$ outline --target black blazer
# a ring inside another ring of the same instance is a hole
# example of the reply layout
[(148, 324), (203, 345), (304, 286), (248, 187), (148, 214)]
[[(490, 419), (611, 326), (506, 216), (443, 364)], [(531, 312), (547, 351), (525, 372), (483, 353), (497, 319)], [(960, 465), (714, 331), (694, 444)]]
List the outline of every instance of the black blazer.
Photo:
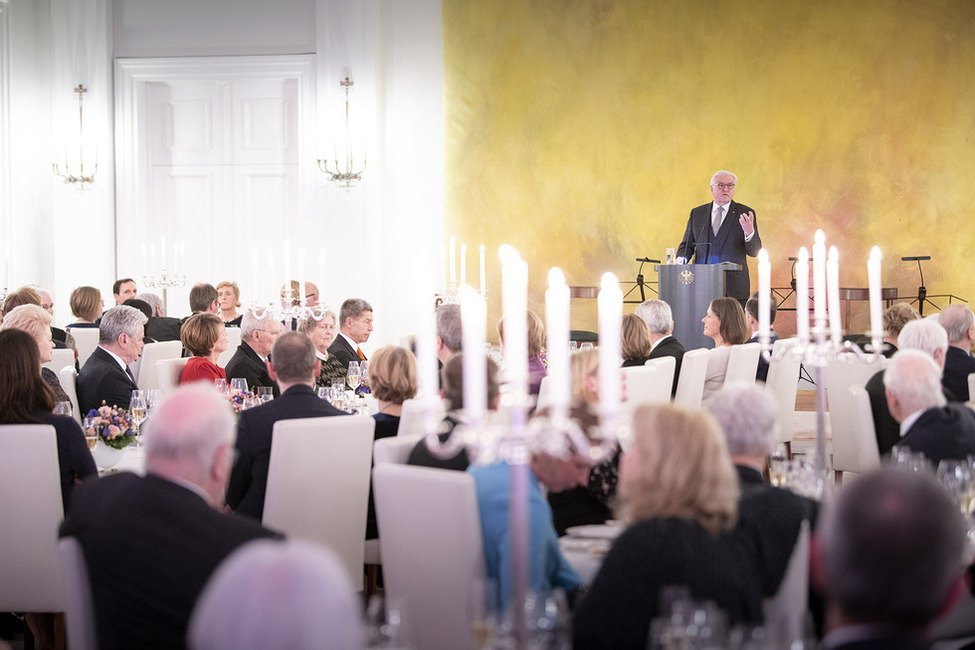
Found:
[[(764, 355), (760, 354), (756, 374), (756, 381), (766, 382), (769, 369), (769, 363), (765, 360)], [(780, 337), (772, 331), (770, 334), (770, 344), (774, 344)], [(748, 343), (760, 342), (759, 336), (755, 335), (749, 339)]]
[(975, 372), (975, 357), (961, 349), (954, 346), (949, 346), (946, 354), (944, 370), (942, 378), (942, 385), (953, 393), (958, 401), (965, 402), (969, 401), (968, 375)]
[(676, 394), (682, 359), (685, 352), (684, 348), (678, 340), (672, 336), (665, 338), (650, 352), (649, 359), (654, 359), (669, 356), (674, 357), (676, 361), (672, 390), (672, 397)]
[[(879, 452), (882, 457), (889, 454), (892, 447), (901, 443), (900, 426), (890, 413), (885, 395), (884, 378), (885, 370), (880, 370), (866, 382), (865, 389), (869, 397)], [(953, 393), (942, 383), (943, 393), (947, 402), (953, 402), (958, 401)]]
[(226, 497), (227, 504), (236, 512), (258, 520), (262, 520), (274, 422), (281, 420), (348, 415), (317, 396), (311, 387), (304, 385), (295, 385), (286, 390), (281, 396), (269, 402), (242, 412), (238, 421), (236, 446), (239, 456), (232, 471)]
[(242, 340), (235, 353), (225, 367), (225, 373), (228, 385), (233, 378), (243, 378), (247, 380), (248, 388), (252, 390), (259, 386), (272, 386), (272, 393), (275, 398), (279, 396), (280, 392), (276, 382), (272, 380), (267, 365), (247, 343)]
[(280, 536), (251, 521), (220, 512), (192, 490), (153, 474), (141, 477), (126, 471), (97, 480), (86, 481), (76, 492), (72, 510), (61, 527), (60, 536), (74, 536), (79, 540), (87, 563), (94, 604), (98, 642), (102, 650), (141, 648), (185, 649), (186, 626), (197, 598), (213, 571), (234, 549), (251, 540)]
[[(745, 301), (750, 293), (750, 280), (746, 256), (756, 257), (762, 246), (756, 217), (754, 223), (754, 235), (750, 242), (745, 242), (745, 235), (738, 221), (740, 216), (754, 211), (747, 206), (731, 201), (727, 207), (728, 211), (717, 234), (713, 235), (711, 224), (713, 201), (691, 210), (683, 238), (677, 250), (677, 256), (689, 259), (695, 257), (695, 263), (714, 263), (726, 261), (741, 265), (742, 271), (726, 271), (725, 295)], [(698, 246), (696, 252), (694, 244), (710, 243), (710, 253), (707, 246)], [(700, 258), (696, 257), (695, 252), (700, 253)], [(709, 255), (708, 259), (704, 259), (704, 255)]]
[(118, 362), (105, 350), (98, 345), (85, 363), (78, 377), (77, 388), (79, 407), (83, 414), (100, 406), (103, 400), (110, 406), (114, 405), (128, 410), (132, 391), (138, 389), (136, 382), (120, 367)]
[(964, 459), (970, 454), (975, 454), (975, 412), (962, 404), (953, 403), (943, 407), (930, 408), (920, 416), (901, 439), (900, 443), (916, 452), (921, 451), (937, 467), (942, 459)]
[(156, 341), (163, 341), (180, 340), (181, 321), (175, 318), (159, 316), (154, 316), (148, 320), (147, 327), (147, 331), (150, 337)]
[(342, 363), (343, 367), (347, 369), (350, 362), (354, 361), (358, 362), (360, 360), (355, 347), (351, 346), (343, 336), (336, 334), (335, 338), (328, 349), (328, 353)]

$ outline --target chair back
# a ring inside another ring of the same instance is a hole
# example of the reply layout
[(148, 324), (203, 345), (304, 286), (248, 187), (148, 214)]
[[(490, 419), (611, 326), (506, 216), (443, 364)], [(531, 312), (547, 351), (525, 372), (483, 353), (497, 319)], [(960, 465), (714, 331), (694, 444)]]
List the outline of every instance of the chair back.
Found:
[(791, 348), (799, 341), (795, 338), (776, 340), (772, 348), (772, 358), (769, 364), (769, 370), (764, 388), (773, 396), (778, 408), (778, 442), (783, 443), (791, 442), (794, 434), (794, 417), (801, 361), (798, 357), (791, 354)]
[(647, 360), (644, 366), (657, 368), (657, 373), (654, 380), (654, 385), (651, 389), (651, 394), (657, 395), (661, 389), (659, 385), (665, 385), (666, 390), (664, 402), (669, 402), (671, 399), (671, 394), (676, 367), (676, 358), (672, 356), (666, 356)]
[(967, 378), (969, 393), (969, 401), (975, 401), (975, 373), (970, 373)]
[[(386, 593), (388, 598), (401, 599), (406, 603), (405, 612), (417, 648), (473, 649), (469, 622), (473, 587), (486, 573), (479, 513), (473, 477), (465, 472), (381, 463), (374, 468), (373, 479)], [(430, 558), (436, 558), (436, 570), (430, 570)]]
[(75, 357), (75, 350), (68, 348), (57, 348), (52, 350), (52, 360), (41, 365), (51, 370), (56, 373), (60, 373), (61, 369), (69, 365), (74, 367)]
[[(400, 420), (397, 433), (398, 436), (404, 436), (420, 434), (425, 436), (424, 424), (423, 402), (417, 399), (408, 399), (403, 402)], [(435, 416), (435, 420), (437, 427), (441, 423), (446, 414), (446, 405), (442, 401)]]
[(94, 351), (98, 344), (99, 336), (99, 328), (95, 327), (87, 328), (84, 327), (80, 328), (68, 328), (67, 331), (71, 333), (75, 341), (78, 356), (77, 356), (79, 367), (83, 367), (88, 358)]
[(179, 384), (179, 378), (189, 358), (173, 358), (157, 360), (156, 364), (159, 388), (167, 395), (173, 392)]
[(58, 546), (58, 529), (63, 517), (63, 511), (55, 429), (50, 425), (0, 425), (0, 512), (3, 518), (0, 537), (0, 611), (64, 612), (64, 603)]
[(217, 364), (220, 368), (225, 368), (227, 364), (236, 352), (241, 342), (241, 329), (238, 327), (227, 327), (226, 331), (228, 338), (228, 348), (218, 357)]
[(708, 360), (708, 349), (702, 348), (688, 351), (683, 355), (676, 393), (674, 399), (674, 404), (691, 409), (699, 409), (701, 405)]
[(875, 428), (869, 396), (865, 389), (860, 386), (849, 387), (850, 396), (848, 401), (850, 406), (848, 425), (845, 423), (840, 429), (840, 435), (837, 435), (834, 424), (833, 443), (833, 468), (835, 472), (851, 472), (862, 474), (880, 467), (880, 460)]
[(761, 344), (757, 342), (731, 346), (725, 378), (725, 385), (729, 385), (735, 382), (746, 382), (755, 383), (759, 358), (761, 350)]
[(545, 408), (551, 406), (551, 381), (548, 374), (541, 379), (538, 395), (536, 401), (536, 410), (540, 411)]
[(92, 597), (86, 563), (80, 543), (73, 537), (65, 537), (60, 540), (59, 550), (65, 598), (65, 613), (68, 647), (72, 650), (98, 650)]
[(77, 394), (77, 381), (78, 373), (73, 364), (62, 368), (59, 372), (59, 378), (63, 389), (68, 396), (72, 406), (72, 416), (80, 425), (83, 416), (80, 412)]
[(404, 436), (400, 435), (379, 439), (374, 442), (373, 449), (373, 461), (375, 465), (384, 464), (406, 464), (412, 450), (416, 445), (424, 437), (421, 433)]
[(771, 632), (773, 639), (778, 638), (784, 647), (794, 639), (803, 639), (803, 628), (808, 607), (809, 564), (810, 548), (810, 526), (808, 521), (803, 521), (783, 579), (776, 594), (764, 600), (763, 605), (766, 629)]
[(353, 581), (361, 589), (369, 485), (375, 422), (370, 416), (333, 416), (316, 418), (281, 420), (274, 424), (263, 518), (263, 524), (293, 537), (313, 541), (329, 547), (339, 555)]
[[(871, 363), (852, 357), (844, 359), (831, 361), (825, 372), (830, 427), (833, 444), (833, 458), (834, 470), (860, 472), (853, 467), (858, 465), (857, 423), (851, 387), (857, 386), (862, 388), (872, 376), (883, 368), (883, 363)], [(838, 458), (843, 469), (836, 465)]]
[(146, 344), (143, 348), (137, 381), (139, 388), (143, 390), (160, 389), (159, 373), (157, 367), (157, 361), (165, 359), (178, 359), (181, 355), (182, 345), (180, 341), (160, 341)]

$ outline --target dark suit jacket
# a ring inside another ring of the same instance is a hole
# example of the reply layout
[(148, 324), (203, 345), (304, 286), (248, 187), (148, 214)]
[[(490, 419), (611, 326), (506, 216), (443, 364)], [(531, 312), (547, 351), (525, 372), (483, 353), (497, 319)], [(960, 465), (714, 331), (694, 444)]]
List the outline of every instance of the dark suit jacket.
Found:
[(77, 383), (79, 406), (83, 414), (100, 406), (103, 400), (110, 406), (115, 405), (124, 409), (128, 409), (132, 391), (138, 389), (137, 385), (106, 350), (98, 346), (85, 363), (80, 372)]
[[(760, 355), (759, 357), (756, 375), (756, 381), (766, 382), (769, 370), (769, 363), (765, 360), (764, 355)], [(772, 331), (770, 334), (770, 344), (774, 344), (780, 337)], [(755, 335), (749, 339), (748, 343), (760, 342), (759, 336)]]
[(358, 362), (360, 360), (355, 347), (351, 346), (345, 338), (337, 334), (328, 349), (328, 354), (335, 357), (341, 363), (343, 367), (347, 369), (350, 362), (354, 361)]
[[(878, 450), (881, 456), (888, 454), (893, 446), (900, 444), (901, 440), (899, 424), (889, 412), (885, 394), (884, 379), (885, 370), (880, 370), (865, 384), (865, 389), (869, 396), (878, 446)], [(958, 401), (953, 393), (948, 390), (943, 384), (943, 390), (945, 398), (948, 402)]]
[(959, 402), (965, 402), (969, 401), (968, 375), (975, 372), (975, 357), (959, 348), (949, 345), (945, 359), (945, 364), (942, 379), (942, 385), (953, 393)]
[(225, 500), (236, 513), (262, 520), (274, 422), (282, 420), (342, 415), (348, 415), (317, 396), (310, 386), (296, 385), (286, 390), (281, 396), (269, 402), (242, 412), (238, 421), (236, 446), (239, 456), (232, 472)]
[(975, 454), (975, 412), (962, 404), (953, 403), (943, 407), (931, 408), (925, 411), (910, 428), (899, 443), (915, 451), (923, 452), (936, 468), (942, 459), (964, 459), (970, 454)]
[(220, 512), (193, 491), (161, 477), (150, 474), (144, 477), (125, 472), (87, 482), (76, 491), (73, 509), (61, 527), (61, 535), (77, 537), (85, 554), (93, 596), (99, 647), (103, 650), (142, 648), (176, 649), (185, 648), (186, 627), (197, 597), (216, 567), (234, 550), (246, 542), (277, 535), (251, 521)]
[(147, 325), (147, 330), (150, 337), (156, 341), (163, 341), (180, 340), (181, 320), (169, 317), (156, 316), (149, 319)]
[[(750, 280), (746, 256), (756, 257), (762, 246), (756, 218), (754, 224), (755, 231), (751, 241), (746, 243), (744, 233), (738, 220), (741, 215), (753, 211), (748, 206), (732, 201), (727, 207), (728, 211), (717, 234), (713, 235), (711, 225), (713, 201), (691, 210), (682, 241), (677, 250), (677, 256), (690, 259), (694, 256), (696, 263), (714, 263), (726, 261), (741, 265), (742, 271), (726, 271), (726, 276), (725, 295), (746, 301), (750, 293)], [(709, 254), (707, 245), (696, 247), (701, 258), (695, 257), (694, 243), (711, 243)], [(705, 254), (709, 255), (708, 259), (704, 259)]]
[(930, 644), (922, 639), (918, 638), (905, 638), (896, 636), (898, 632), (894, 631), (891, 636), (879, 636), (855, 640), (836, 644), (828, 643), (828, 638), (823, 640), (822, 650), (926, 650), (930, 648)]
[(271, 379), (267, 365), (260, 357), (246, 342), (242, 340), (235, 353), (225, 367), (225, 372), (228, 385), (233, 378), (243, 378), (247, 380), (248, 388), (252, 390), (259, 386), (272, 386), (272, 393), (276, 399), (280, 394), (277, 383)]
[(676, 361), (672, 390), (672, 397), (676, 394), (682, 359), (685, 352), (684, 346), (671, 335), (662, 341), (650, 352), (649, 359), (654, 359), (669, 356), (675, 357)]

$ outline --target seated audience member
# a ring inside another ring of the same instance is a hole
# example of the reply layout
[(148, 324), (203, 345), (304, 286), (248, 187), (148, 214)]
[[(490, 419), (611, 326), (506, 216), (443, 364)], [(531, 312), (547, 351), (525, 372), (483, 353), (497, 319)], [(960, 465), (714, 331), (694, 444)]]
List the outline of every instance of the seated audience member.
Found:
[(136, 297), (137, 293), (137, 287), (135, 281), (130, 278), (117, 279), (113, 285), (113, 297), (115, 301), (115, 305), (119, 306), (123, 304), (125, 300)]
[(218, 316), (208, 313), (202, 313), (191, 316), (183, 325), (181, 331), (181, 343), (193, 355), (185, 365), (179, 379), (180, 384), (198, 381), (206, 381), (212, 385), (214, 379), (227, 379), (224, 370), (217, 365), (217, 361), (222, 353), (228, 348), (228, 339), (225, 326)]
[[(551, 491), (562, 491), (585, 482), (589, 471), (589, 448), (579, 449), (567, 437), (565, 458), (557, 457), (541, 451), (534, 452), (525, 470), (528, 474), (528, 491), (529, 565), (528, 588), (541, 593), (559, 587), (571, 593), (582, 585), (582, 580), (561, 554), (549, 506), (542, 494), (541, 485)], [(512, 597), (511, 571), (513, 562), (510, 531), (511, 467), (507, 462), (499, 461), (489, 465), (473, 464), (466, 470), (474, 479), (477, 496), (488, 577), (496, 581), (499, 588), (500, 604), (502, 612)]]
[(925, 353), (913, 350), (900, 350), (891, 360), (884, 377), (885, 390), (890, 413), (900, 425), (901, 438), (897, 444), (924, 454), (936, 468), (943, 459), (964, 459), (970, 454), (975, 454), (975, 413), (965, 405), (954, 403), (946, 404), (941, 385), (941, 367)]
[(933, 479), (923, 474), (894, 469), (886, 469), (865, 476), (845, 486), (823, 514), (812, 549), (811, 581), (826, 594), (829, 610), (826, 620), (834, 622), (821, 647), (831, 650), (903, 649), (907, 650), (929, 648), (926, 629), (942, 613), (948, 610), (965, 589), (963, 574), (966, 550), (966, 526), (955, 503)]
[(37, 291), (30, 287), (22, 287), (7, 295), (3, 303), (3, 312), (5, 315), (17, 307), (27, 304), (41, 306), (41, 299)]
[(256, 541), (243, 546), (228, 557), (214, 573), (201, 594), (189, 623), (187, 642), (190, 650), (350, 650), (365, 647), (365, 634), (358, 596), (339, 558), (329, 549), (304, 541)]
[[(948, 346), (947, 335), (943, 327), (931, 319), (916, 319), (906, 323), (899, 334), (898, 342), (902, 350), (918, 350), (930, 355), (938, 365), (944, 367)], [(865, 389), (870, 399), (879, 452), (882, 456), (888, 454), (893, 446), (900, 442), (900, 427), (889, 411), (884, 386), (885, 370), (880, 370), (866, 382)], [(946, 401), (955, 401), (953, 396), (944, 391)]]
[(635, 314), (628, 314), (623, 316), (621, 327), (621, 348), (623, 359), (622, 367), (635, 367), (644, 366), (649, 357), (651, 342), (649, 329), (644, 320)]
[(208, 283), (200, 283), (192, 287), (189, 294), (189, 303), (192, 314), (205, 313), (209, 313), (218, 314), (218, 309), (217, 305), (218, 295), (217, 289)]
[[(41, 363), (36, 340), (31, 334), (7, 322), (20, 316), (23, 310), (36, 309), (47, 315), (41, 308), (31, 305), (16, 308), (0, 326), (0, 424), (51, 424), (56, 432), (61, 491), (64, 511), (69, 511), (75, 486), (82, 479), (97, 475), (96, 467), (86, 444), (84, 434), (75, 420), (71, 417), (52, 415), (57, 399), (49, 385), (42, 380), (38, 370)], [(49, 337), (49, 330), (44, 331)]]
[(939, 315), (939, 322), (947, 333), (949, 346), (946, 352), (942, 382), (945, 388), (951, 392), (957, 401), (966, 402), (970, 400), (968, 376), (975, 372), (975, 359), (970, 352), (975, 344), (975, 315), (968, 307), (960, 305), (952, 305), (945, 308)]
[(437, 345), (437, 354), (441, 368), (455, 355), (462, 351), (462, 322), (460, 304), (443, 304), (436, 309)]
[(237, 313), (237, 308), (241, 307), (239, 289), (235, 282), (224, 281), (219, 283), (216, 287), (218, 294), (217, 303), (219, 316), (226, 326), (240, 327), (242, 319), (242, 314)]
[(297, 330), (309, 336), (315, 346), (317, 358), (321, 361), (322, 367), (321, 372), (316, 379), (316, 388), (330, 387), (335, 383), (345, 384), (348, 366), (343, 364), (333, 355), (329, 354), (328, 350), (335, 336), (335, 314), (330, 311), (322, 311), (319, 319), (312, 317), (299, 321)]
[(161, 297), (153, 293), (141, 293), (136, 298), (144, 302), (150, 306), (151, 312), (147, 326), (148, 335), (155, 341), (171, 341), (180, 340), (180, 333), (181, 323), (180, 319), (168, 317)]
[(715, 347), (708, 351), (708, 361), (702, 398), (702, 403), (706, 406), (712, 395), (723, 386), (732, 346), (745, 343), (749, 337), (743, 309), (739, 301), (733, 298), (724, 297), (712, 301), (706, 314), (702, 321), (704, 325), (704, 334), (714, 340)]
[[(432, 450), (424, 438), (419, 441), (409, 455), (408, 464), (443, 469), (463, 471), (471, 464), (466, 449), (462, 441), (451, 435), (455, 427), (465, 421), (463, 413), (464, 403), (463, 378), (463, 354), (456, 354), (444, 366), (442, 373), (443, 397), (449, 404), (449, 411), (442, 423), (438, 435), (439, 443), (446, 446)], [(489, 357), (486, 361), (487, 375), (486, 381), (487, 395), (487, 407), (492, 410), (495, 408), (499, 392), (497, 365)]]
[(235, 512), (258, 520), (262, 520), (274, 423), (281, 420), (343, 415), (347, 414), (318, 397), (313, 389), (315, 375), (320, 371), (320, 363), (315, 356), (314, 347), (308, 337), (298, 332), (288, 332), (278, 337), (273, 346), (272, 359), (268, 364), (270, 375), (279, 385), (281, 397), (241, 412), (237, 427), (238, 432), (236, 444), (239, 457), (233, 468), (227, 492), (227, 503)]
[[(195, 601), (213, 572), (230, 553), (250, 540), (278, 536), (257, 523), (223, 513), (223, 497), (234, 456), (234, 419), (227, 402), (211, 388), (202, 386), (181, 387), (161, 404), (146, 425), (145, 477), (125, 471), (82, 484), (75, 496), (74, 505), (61, 528), (61, 536), (76, 536), (84, 551), (91, 587), (99, 649), (104, 650), (142, 648), (186, 648), (186, 629)], [(124, 616), (118, 609), (124, 603)]]
[(77, 321), (67, 326), (68, 329), (75, 328), (93, 328), (98, 327), (94, 322), (100, 317), (104, 304), (100, 292), (97, 288), (89, 286), (81, 286), (74, 289), (70, 296), (69, 302), (72, 313)]
[(341, 306), (339, 314), (339, 332), (328, 349), (329, 355), (334, 355), (339, 362), (347, 369), (350, 362), (355, 361), (366, 361), (366, 356), (358, 346), (368, 341), (370, 334), (373, 330), (373, 310), (370, 304), (364, 300), (352, 298), (344, 301)]
[(271, 386), (274, 397), (278, 397), (280, 393), (277, 385), (271, 377), (267, 364), (273, 346), (278, 336), (283, 330), (283, 326), (268, 313), (261, 318), (255, 316), (253, 312), (248, 310), (243, 317), (241, 327), (241, 342), (225, 368), (227, 381), (237, 378), (246, 379), (249, 389)]
[[(52, 326), (51, 327), (52, 335), (57, 347), (66, 347), (74, 349), (74, 344), (73, 340), (67, 332), (63, 329)], [(54, 308), (53, 299), (49, 291), (40, 287), (34, 287), (40, 298), (40, 306), (51, 315), (53, 322), (54, 312)]]
[(148, 303), (137, 298), (131, 298), (124, 301), (123, 305), (132, 307), (137, 309), (145, 315), (147, 319), (147, 322), (144, 326), (144, 342), (147, 343), (156, 342), (149, 334), (149, 324), (151, 321), (153, 309)]
[(902, 329), (907, 323), (921, 318), (918, 312), (908, 303), (895, 303), (885, 310), (883, 317), (884, 336), (882, 354), (890, 359), (899, 348), (899, 337)]
[[(745, 304), (745, 314), (748, 327), (751, 332), (751, 337), (747, 342), (760, 342), (759, 331), (758, 292), (753, 292)], [(770, 344), (774, 344), (780, 338), (774, 330), (774, 322), (777, 311), (777, 306), (774, 298), (770, 298), (769, 312)], [(763, 356), (760, 355), (757, 369), (756, 380), (764, 382), (767, 380), (769, 365)]]
[[(537, 397), (539, 393), (541, 381), (547, 375), (547, 371), (541, 359), (541, 354), (545, 341), (545, 333), (544, 326), (540, 318), (532, 312), (527, 311), (528, 380), (527, 390), (529, 395)], [(502, 351), (504, 348), (504, 317), (498, 321), (497, 327)]]
[(674, 357), (676, 361), (672, 390), (672, 397), (676, 392), (682, 358), (685, 351), (680, 342), (672, 336), (674, 325), (671, 307), (665, 302), (660, 300), (647, 300), (637, 306), (635, 313), (647, 323), (651, 336), (651, 351), (648, 358), (653, 359), (668, 356)]
[(620, 491), (624, 500), (624, 511), (631, 525), (615, 540), (588, 592), (574, 610), (574, 639), (576, 648), (645, 649), (651, 620), (661, 614), (660, 590), (669, 585), (686, 585), (696, 601), (713, 600), (728, 616), (731, 623), (761, 621), (762, 613), (760, 582), (745, 552), (729, 534), (737, 522), (738, 481), (721, 433), (712, 416), (675, 407), (643, 405), (634, 414), (632, 447), (623, 455), (620, 465)]
[(26, 304), (15, 308), (6, 314), (0, 326), (0, 330), (17, 329), (25, 332), (31, 336), (39, 353), (40, 374), (44, 381), (54, 392), (57, 403), (71, 401), (61, 385), (58, 374), (54, 371), (40, 365), (52, 361), (52, 351), (54, 347), (50, 328), (51, 318), (50, 314), (41, 307), (31, 304)]
[(730, 456), (738, 475), (741, 492), (738, 506), (739, 516), (735, 532), (750, 551), (761, 576), (763, 596), (770, 597), (777, 593), (794, 549), (803, 519), (812, 521), (815, 514), (815, 502), (803, 498), (784, 488), (772, 487), (763, 477), (769, 455), (777, 444), (777, 406), (773, 396), (756, 384), (736, 383), (718, 390), (708, 407), (723, 431)]
[(320, 306), (320, 293), (317, 285), (311, 282), (304, 282), (305, 298), (305, 306), (309, 308)]
[(103, 401), (108, 405), (128, 409), (132, 391), (139, 389), (128, 366), (140, 356), (143, 346), (144, 325), (147, 320), (142, 313), (131, 307), (121, 305), (109, 309), (102, 316), (99, 328), (99, 344), (83, 366), (78, 378), (77, 387), (79, 406), (84, 413), (101, 406)]

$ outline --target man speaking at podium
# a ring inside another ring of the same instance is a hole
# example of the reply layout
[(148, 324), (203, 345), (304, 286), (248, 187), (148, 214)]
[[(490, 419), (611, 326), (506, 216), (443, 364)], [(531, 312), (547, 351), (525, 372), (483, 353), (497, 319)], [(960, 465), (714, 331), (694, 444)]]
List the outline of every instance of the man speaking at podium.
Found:
[(762, 246), (754, 214), (750, 207), (732, 201), (738, 177), (730, 171), (716, 171), (711, 179), (710, 188), (714, 201), (691, 210), (684, 235), (676, 254), (678, 264), (687, 263), (693, 255), (696, 263), (716, 263), (726, 261), (741, 265), (742, 271), (726, 271), (725, 295), (736, 298), (744, 303), (750, 292), (750, 281), (746, 256), (756, 257)]

